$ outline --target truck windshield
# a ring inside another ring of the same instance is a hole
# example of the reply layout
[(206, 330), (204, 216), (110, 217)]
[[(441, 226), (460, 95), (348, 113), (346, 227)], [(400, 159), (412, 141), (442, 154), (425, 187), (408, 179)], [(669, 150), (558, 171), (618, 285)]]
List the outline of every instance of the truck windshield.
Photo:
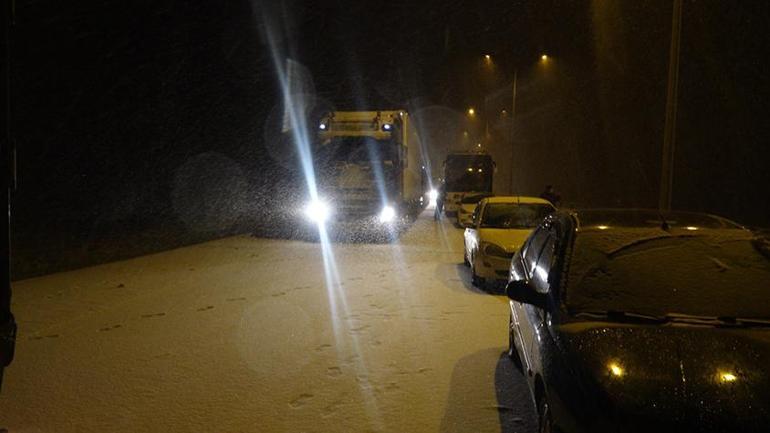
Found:
[(397, 156), (392, 140), (377, 140), (370, 137), (335, 137), (327, 143), (323, 145), (319, 155), (321, 159), (330, 162), (352, 162), (350, 163), (373, 162), (394, 162)]
[(445, 168), (445, 174), (447, 191), (477, 191), (484, 192), (492, 190), (492, 176), (494, 168), (493, 161), (489, 155), (455, 155), (447, 158)]

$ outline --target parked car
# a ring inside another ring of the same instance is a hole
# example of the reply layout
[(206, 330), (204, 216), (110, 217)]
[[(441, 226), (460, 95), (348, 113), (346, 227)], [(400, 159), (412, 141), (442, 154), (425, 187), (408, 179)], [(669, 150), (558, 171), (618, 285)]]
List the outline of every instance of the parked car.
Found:
[(654, 432), (666, 431), (697, 432), (766, 432), (770, 423), (770, 245), (731, 221), (710, 215), (636, 210), (587, 210), (555, 213), (545, 219), (511, 260), (511, 277), (505, 291), (510, 299), (509, 355), (521, 365), (539, 415), (541, 431), (586, 432)]
[(540, 198), (519, 196), (501, 196), (482, 199), (476, 207), (471, 221), (467, 223), (464, 235), (464, 262), (471, 268), (472, 284), (483, 288), (488, 280), (505, 282), (508, 278), (508, 274), (511, 258), (534, 228), (549, 214), (556, 209), (548, 202)]
[(457, 215), (457, 222), (459, 226), (463, 227), (470, 224), (472, 222), (473, 212), (475, 211), (476, 207), (481, 200), (485, 198), (495, 196), (491, 193), (481, 193), (477, 194), (471, 194), (461, 197)]

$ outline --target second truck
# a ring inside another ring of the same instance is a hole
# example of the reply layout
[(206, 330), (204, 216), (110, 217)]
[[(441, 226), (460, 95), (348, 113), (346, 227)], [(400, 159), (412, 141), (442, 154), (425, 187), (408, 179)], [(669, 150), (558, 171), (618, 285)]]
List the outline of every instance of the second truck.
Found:
[(455, 152), (447, 155), (443, 166), (444, 172), (445, 203), (444, 210), (448, 216), (455, 216), (460, 206), (463, 196), (470, 193), (492, 193), (493, 177), (495, 169), (495, 164), (490, 154), (479, 152)]

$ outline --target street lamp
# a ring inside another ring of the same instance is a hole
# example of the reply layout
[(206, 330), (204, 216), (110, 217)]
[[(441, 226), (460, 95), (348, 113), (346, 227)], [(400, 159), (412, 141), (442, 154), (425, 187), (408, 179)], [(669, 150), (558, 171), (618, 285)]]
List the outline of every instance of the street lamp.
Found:
[(548, 55), (546, 54), (542, 54), (541, 56), (541, 60), (543, 61), (547, 61), (548, 59)]
[(475, 109), (473, 107), (469, 107), (471, 108), (468, 108), (467, 112), (469, 116), (474, 116), (475, 114)]

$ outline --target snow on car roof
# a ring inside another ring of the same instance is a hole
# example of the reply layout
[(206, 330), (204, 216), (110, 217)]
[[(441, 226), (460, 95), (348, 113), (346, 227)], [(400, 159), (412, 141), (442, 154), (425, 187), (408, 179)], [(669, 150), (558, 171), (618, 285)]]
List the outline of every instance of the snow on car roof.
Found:
[(659, 316), (674, 313), (713, 317), (770, 318), (770, 303), (766, 302), (770, 289), (770, 256), (765, 245), (748, 231), (738, 228), (716, 229), (698, 227), (695, 231), (684, 227), (665, 230), (654, 227), (614, 227), (602, 229), (579, 230), (576, 235), (565, 288), (565, 301), (570, 311), (617, 311), (641, 313)]
[(513, 203), (536, 204), (543, 204), (552, 205), (549, 201), (539, 198), (535, 197), (521, 196), (495, 196), (486, 198), (487, 203)]
[(661, 227), (665, 224), (670, 227), (708, 228), (742, 228), (739, 224), (724, 218), (708, 214), (683, 211), (661, 211), (653, 209), (609, 209), (587, 209), (577, 210), (572, 212), (578, 222), (578, 230), (598, 229), (603, 230), (608, 227)]

